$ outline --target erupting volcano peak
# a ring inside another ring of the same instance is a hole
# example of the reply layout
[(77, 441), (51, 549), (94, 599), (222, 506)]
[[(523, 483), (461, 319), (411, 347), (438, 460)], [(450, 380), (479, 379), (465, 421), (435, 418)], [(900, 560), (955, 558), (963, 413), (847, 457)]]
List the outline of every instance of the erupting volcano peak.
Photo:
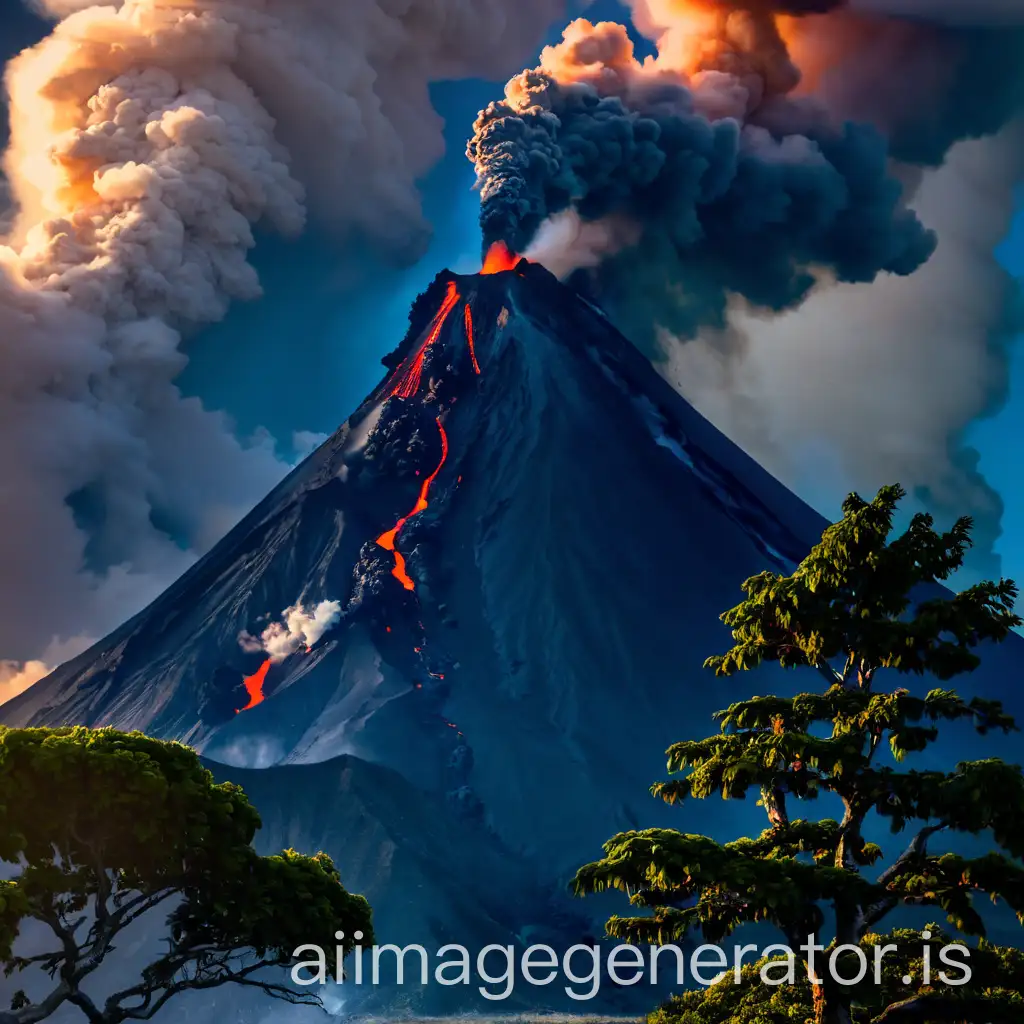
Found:
[(519, 261), (519, 257), (509, 249), (505, 242), (499, 241), (492, 244), (488, 250), (480, 274), (487, 275), (495, 274), (505, 271), (513, 270)]
[[(266, 821), (261, 850), (303, 845), (334, 856), (348, 888), (366, 893), (388, 942), (441, 947), (453, 933), (476, 948), (534, 933), (566, 947), (603, 925), (604, 910), (560, 901), (565, 879), (612, 834), (642, 822), (670, 828), (678, 811), (645, 798), (660, 757), (687, 722), (711, 715), (723, 696), (701, 670), (702, 655), (729, 641), (717, 611), (735, 604), (738, 582), (768, 568), (789, 572), (827, 525), (697, 414), (598, 308), (543, 266), (498, 247), (486, 264), (492, 277), (441, 271), (412, 304), (407, 332), (385, 360), (380, 382), (348, 420), (176, 584), (113, 634), (0, 708), (0, 723), (13, 726), (106, 725), (188, 743), (202, 752), (222, 780), (243, 780)], [(414, 1011), (425, 1017), (482, 1010), (473, 987), (401, 987), (364, 985), (353, 1015)], [(264, 1018), (233, 1006), (189, 1016), (197, 1024)], [(604, 1006), (617, 1013), (631, 1009), (615, 987)], [(1009, 648), (994, 677), (1013, 675)], [(527, 1012), (545, 990), (523, 989)]]

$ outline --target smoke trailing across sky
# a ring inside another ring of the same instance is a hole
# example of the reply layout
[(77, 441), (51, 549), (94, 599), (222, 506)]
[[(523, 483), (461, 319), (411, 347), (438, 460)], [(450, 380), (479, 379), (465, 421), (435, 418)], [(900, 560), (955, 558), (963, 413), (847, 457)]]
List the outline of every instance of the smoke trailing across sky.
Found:
[[(312, 215), (340, 238), (359, 237), (401, 262), (419, 255), (429, 229), (419, 208), (417, 180), (442, 152), (441, 122), (428, 100), (429, 81), (513, 71), (565, 7), (562, 0), (288, 0), (127, 0), (89, 9), (81, 0), (35, 0), (33, 5), (60, 22), (51, 38), (6, 71), (13, 102), (15, 144), (6, 162), (20, 229), (0, 252), (0, 467), (8, 495), (0, 508), (0, 562), (4, 568), (5, 615), (0, 626), (0, 658), (41, 656), (50, 637), (104, 633), (174, 578), (287, 468), (265, 444), (240, 445), (225, 418), (180, 395), (174, 383), (185, 361), (180, 332), (221, 316), (232, 298), (258, 295), (259, 284), (247, 258), (254, 220), (292, 234)], [(798, 63), (804, 78), (791, 95), (812, 94), (827, 116), (874, 124), (902, 160), (933, 167), (954, 137), (992, 130), (1019, 106), (1022, 9), (1003, 0), (853, 0), (847, 9), (792, 19), (779, 34), (767, 5), (736, 12), (725, 34), (698, 19), (706, 46), (706, 101), (718, 83), (725, 103), (735, 90), (785, 95)], [(724, 315), (713, 287), (681, 286), (682, 273), (720, 273), (709, 261), (695, 270), (665, 232), (621, 215), (585, 222), (574, 257), (587, 266), (621, 321), (650, 343), (653, 323), (678, 324), (680, 333)], [(672, 12), (688, 7), (679, 0), (635, 0), (634, 20), (664, 51), (659, 63), (676, 89), (688, 52)], [(989, 331), (1009, 328), (980, 313), (957, 325), (963, 341), (985, 356)], [(992, 369), (987, 399), (957, 410), (954, 426), (963, 426), (998, 397), (1002, 376)], [(601, 93), (617, 95), (636, 70), (628, 64), (601, 70)], [(920, 376), (908, 384), (908, 402), (929, 393)], [(834, 5), (789, 3), (790, 14)], [(614, 253), (642, 238), (644, 246), (621, 259)], [(949, 484), (950, 508), (960, 500)]]
[(939, 167), (951, 147), (958, 141), (995, 134), (1024, 109), (1024, 70), (1019, 59), (1024, 40), (1024, 7), (1013, 0), (853, 0), (827, 18), (803, 18), (787, 27), (788, 50), (805, 77), (800, 90), (813, 93), (834, 116), (875, 124), (886, 135), (893, 158), (911, 165)]
[[(502, 239), (517, 251), (524, 251), (542, 223), (571, 205), (585, 222), (622, 214), (644, 226), (641, 242), (628, 258), (657, 266), (666, 294), (655, 304), (651, 286), (642, 290), (640, 315), (678, 334), (691, 335), (704, 323), (723, 323), (729, 294), (740, 294), (756, 306), (779, 311), (804, 299), (821, 267), (843, 281), (870, 281), (883, 270), (908, 275), (931, 255), (936, 239), (903, 203), (902, 186), (889, 172), (885, 140), (873, 126), (853, 123), (834, 124), (816, 103), (787, 96), (798, 80), (783, 54), (744, 51), (740, 44), (770, 35), (766, 47), (782, 46), (769, 18), (750, 16), (756, 32), (738, 34), (736, 51), (715, 53), (694, 76), (636, 61), (625, 27), (611, 23), (574, 22), (561, 45), (545, 50), (540, 69), (525, 72), (507, 86), (505, 101), (490, 105), (479, 117), (469, 150), (482, 184), (481, 222), (486, 242)], [(609, 273), (603, 291), (628, 304), (617, 274)], [(700, 281), (699, 302), (693, 307), (694, 281)], [(679, 302), (681, 282), (687, 282), (687, 295)]]
[(268, 440), (241, 444), (226, 417), (182, 396), (175, 383), (187, 361), (181, 334), (222, 318), (231, 302), (260, 296), (258, 276), (248, 259), (257, 226), (289, 236), (302, 231), (310, 211), (331, 239), (368, 246), (399, 266), (415, 262), (431, 233), (420, 206), (418, 180), (443, 154), (442, 120), (430, 104), (429, 82), (478, 76), (505, 62), (507, 74), (528, 57), (553, 19), (565, 16), (561, 0), (472, 0), (251, 0), (115, 0), (91, 6), (82, 0), (33, 0), (32, 6), (56, 22), (50, 36), (9, 63), (4, 74), (10, 101), (11, 144), (4, 158), (0, 223), (12, 233), (0, 243), (0, 469), (6, 496), (0, 507), (0, 556), (5, 614), (0, 622), (0, 658), (63, 657), (75, 652), (50, 640), (102, 635), (159, 593), (279, 480), (288, 467)]
[[(983, 520), (979, 535), (989, 547), (999, 533), (1000, 500), (980, 475), (961, 434), (974, 417), (992, 412), (1005, 397), (1005, 346), (1014, 318), (1005, 276), (989, 252), (978, 255), (968, 234), (953, 232), (938, 239), (914, 211), (917, 189), (960, 140), (995, 134), (1024, 109), (1024, 8), (943, 0), (854, 0), (848, 3), (735, 0), (632, 0), (634, 26), (656, 43), (657, 56), (638, 61), (623, 26), (576, 21), (537, 66), (508, 82), (503, 99), (480, 113), (467, 153), (477, 168), (485, 238), (500, 238), (567, 274), (577, 265), (577, 278), (641, 347), (657, 358), (671, 356), (680, 341), (711, 348), (719, 365), (713, 401), (705, 403), (697, 385), (675, 377), (683, 392), (734, 437), (752, 432), (735, 429), (753, 405), (766, 443), (751, 450), (788, 484), (798, 480), (772, 452), (802, 431), (791, 422), (773, 438), (772, 396), (750, 384), (730, 396), (733, 373), (759, 341), (759, 315), (792, 311), (825, 286), (862, 287), (866, 304), (877, 276), (902, 278), (922, 303), (954, 309), (967, 363), (977, 365), (970, 399), (950, 400), (939, 349), (929, 350), (930, 317), (901, 301), (896, 332), (905, 379), (886, 380), (886, 389), (902, 393), (906, 412), (850, 432), (833, 452), (848, 472), (843, 485), (868, 489), (864, 473), (899, 468), (903, 481), (943, 512), (959, 507)], [(914, 273), (931, 258), (937, 243), (966, 270), (958, 286), (967, 294), (929, 293), (930, 274), (919, 287)], [(813, 342), (805, 349), (780, 353), (775, 375), (801, 379), (815, 361)], [(868, 349), (843, 381), (813, 382), (855, 391), (873, 388)], [(994, 146), (991, 159), (1010, 162), (995, 178), (1020, 180), (1021, 162)], [(828, 401), (802, 424), (803, 437), (813, 438), (827, 418)], [(587, 230), (601, 238), (600, 258), (580, 239)], [(977, 563), (998, 572), (988, 550)], [(838, 322), (843, 344), (859, 344)], [(918, 423), (919, 435), (906, 436), (907, 423)]]

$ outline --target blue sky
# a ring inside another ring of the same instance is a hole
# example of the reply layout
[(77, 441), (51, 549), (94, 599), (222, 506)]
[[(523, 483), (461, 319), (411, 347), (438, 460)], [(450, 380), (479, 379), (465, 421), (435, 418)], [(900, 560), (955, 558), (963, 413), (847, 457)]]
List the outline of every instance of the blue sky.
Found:
[[(1020, 439), (1024, 437), (1024, 357), (1019, 342), (1011, 356), (1010, 401), (996, 417), (976, 425), (969, 437), (981, 454), (980, 468), (1003, 496), (1006, 508), (1003, 522), (1004, 534), (997, 548), (1003, 556), (1004, 573), (1024, 585), (1024, 474), (1021, 469)], [(1001, 260), (1018, 279), (1024, 278), (1024, 215), (1019, 213), (999, 253)], [(1017, 204), (1019, 208), (1024, 207), (1024, 191)]]
[[(476, 111), (501, 91), (499, 83), (465, 82), (435, 86), (435, 104), (447, 121), (448, 153), (423, 184), (425, 206), (436, 231), (430, 250), (418, 265), (402, 273), (379, 268), (366, 288), (355, 294), (339, 280), (337, 258), (329, 242), (313, 230), (296, 242), (286, 244), (275, 238), (262, 239), (253, 259), (264, 283), (265, 299), (233, 308), (226, 320), (190, 342), (190, 364), (180, 382), (185, 392), (201, 396), (209, 406), (228, 410), (244, 435), (264, 426), (286, 445), (293, 431), (331, 432), (359, 402), (381, 376), (380, 358), (402, 337), (411, 300), (442, 266), (470, 269), (479, 247), (472, 171), (462, 152)], [(1024, 435), (1024, 361), (1019, 350), (1012, 354), (1011, 399), (998, 416), (974, 426), (968, 437), (981, 453), (981, 469), (1000, 491), (1005, 501), (1004, 535), (999, 546), (1006, 573), (1024, 582), (1024, 492), (1016, 439)], [(39, 36), (43, 25), (11, 0), (0, 0), (5, 8), (0, 29), (0, 54), (4, 59)], [(1011, 272), (1024, 278), (1024, 216), (1017, 217), (999, 254)], [(621, 7), (613, 0), (599, 0), (588, 9), (591, 17), (620, 17)], [(296, 363), (309, 368), (294, 386)], [(820, 510), (832, 516), (836, 508)]]

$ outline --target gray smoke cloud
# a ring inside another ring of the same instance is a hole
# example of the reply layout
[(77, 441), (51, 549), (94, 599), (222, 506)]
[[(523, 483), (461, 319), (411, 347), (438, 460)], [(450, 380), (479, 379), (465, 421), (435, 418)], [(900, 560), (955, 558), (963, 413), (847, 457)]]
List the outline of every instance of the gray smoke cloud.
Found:
[(1012, 341), (1024, 326), (1018, 286), (992, 256), (1014, 208), (1014, 185), (1024, 170), (1024, 131), (1016, 124), (995, 137), (956, 144), (941, 169), (926, 172), (913, 202), (923, 219), (937, 230), (940, 242), (934, 257), (911, 277), (884, 277), (872, 285), (822, 287), (799, 310), (768, 320), (737, 310), (730, 322), (746, 341), (740, 358), (725, 355), (720, 341), (709, 333), (686, 345), (666, 342), (665, 376), (698, 408), (786, 484), (832, 513), (838, 497), (854, 487), (866, 493), (891, 480), (919, 480), (917, 500), (944, 521), (969, 513), (977, 520), (971, 575), (998, 576), (1001, 564), (991, 551), (998, 536), (1002, 502), (978, 471), (978, 454), (962, 441), (965, 430), (979, 417), (997, 411), (1006, 396), (1006, 362)]
[[(481, 182), (481, 222), (486, 243), (500, 239), (521, 253), (545, 220), (571, 206), (585, 221), (620, 215), (644, 225), (642, 240), (628, 258), (600, 273), (600, 291), (613, 308), (635, 306), (634, 334), (643, 323), (654, 323), (677, 334), (692, 336), (701, 324), (722, 322), (729, 294), (741, 295), (756, 307), (779, 311), (801, 302), (823, 270), (849, 282), (872, 281), (881, 271), (910, 274), (931, 255), (936, 239), (903, 203), (901, 184), (889, 173), (885, 140), (872, 126), (847, 123), (837, 128), (817, 105), (768, 91), (768, 79), (746, 76), (758, 54), (745, 61), (742, 75), (707, 70), (698, 81), (632, 66), (632, 49), (624, 26), (579, 22), (560, 47), (546, 51), (541, 68), (510, 81), (504, 102), (492, 104), (480, 115), (468, 151)], [(678, 284), (684, 280), (697, 305), (680, 301)], [(619, 74), (613, 83), (604, 72), (610, 66)]]
[[(975, 571), (999, 572), (992, 547), (1000, 532), (1001, 501), (978, 470), (977, 457), (962, 442), (966, 427), (1005, 401), (1007, 346), (1021, 325), (1014, 287), (992, 254), (1012, 215), (1012, 187), (1024, 174), (1012, 133), (1000, 135), (1024, 107), (1024, 6), (927, 0), (853, 0), (849, 4), (722, 0), (633, 0), (635, 26), (657, 42), (657, 57), (638, 62), (621, 26), (575, 22), (561, 44), (543, 52), (540, 66), (509, 81), (504, 99), (481, 113), (467, 151), (478, 172), (484, 237), (501, 239), (569, 276), (597, 299), (693, 402), (778, 476), (821, 505), (829, 503), (801, 469), (809, 461), (837, 487), (863, 489), (897, 478), (943, 520), (967, 512), (978, 520)], [(565, 218), (601, 227), (630, 221), (639, 240), (605, 248), (601, 260), (573, 261), (571, 248), (554, 252), (550, 241)]]
[(1015, 0), (851, 0), (849, 6), (851, 10), (863, 13), (924, 19), (962, 26), (1006, 25), (1019, 26), (1022, 21), (1021, 5)]
[(175, 383), (187, 361), (182, 336), (223, 316), (231, 302), (258, 297), (260, 284), (248, 259), (257, 225), (290, 236), (302, 231), (310, 214), (340, 241), (370, 246), (398, 265), (418, 259), (429, 238), (416, 182), (443, 152), (442, 121), (429, 102), (429, 82), (516, 69), (562, 10), (564, 0), (405, 0), (130, 0), (93, 6), (78, 0), (39, 0), (35, 7), (56, 21), (52, 34), (6, 67), (12, 139), (4, 161), (8, 235), (0, 251), (0, 562), (4, 614), (0, 619), (0, 658), (54, 664), (109, 630), (153, 598), (275, 484), (289, 467), (268, 436), (239, 440), (226, 417), (182, 396)]
[(893, 158), (907, 164), (940, 167), (950, 147), (960, 140), (995, 134), (1024, 108), (1024, 74), (1019, 57), (1024, 49), (1024, 5), (978, 0), (852, 0), (848, 6), (824, 18), (803, 18), (789, 34), (789, 53), (805, 73), (801, 91), (810, 92), (836, 117), (874, 124), (886, 135)]

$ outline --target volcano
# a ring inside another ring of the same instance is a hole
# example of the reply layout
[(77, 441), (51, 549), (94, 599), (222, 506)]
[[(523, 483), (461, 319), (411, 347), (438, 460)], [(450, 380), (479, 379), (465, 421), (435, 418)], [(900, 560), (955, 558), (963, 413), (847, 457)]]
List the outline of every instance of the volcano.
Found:
[[(718, 614), (738, 601), (740, 581), (764, 569), (791, 571), (826, 523), (695, 412), (596, 308), (536, 264), (510, 260), (479, 276), (440, 274), (413, 305), (407, 337), (386, 361), (385, 378), (343, 426), (160, 599), (97, 645), (0, 709), (6, 725), (104, 724), (188, 742), (203, 753), (219, 777), (240, 781), (264, 816), (263, 846), (328, 850), (348, 887), (371, 898), (380, 942), (434, 944), (528, 943), (553, 932), (572, 943), (600, 933), (607, 904), (568, 900), (564, 883), (618, 829), (680, 823), (679, 812), (649, 799), (648, 786), (664, 773), (663, 751), (672, 741), (707, 733), (710, 713), (749, 690), (749, 680), (715, 682), (701, 663), (729, 643)], [(406, 997), (417, 1010), (464, 1009), (481, 1003), (474, 990), (432, 988)], [(1020, 653), (1015, 642), (988, 654), (992, 680)], [(515, 995), (549, 1007), (558, 993), (540, 988)], [(765, 669), (757, 685), (791, 691), (793, 684)], [(713, 807), (689, 828), (714, 833)]]

